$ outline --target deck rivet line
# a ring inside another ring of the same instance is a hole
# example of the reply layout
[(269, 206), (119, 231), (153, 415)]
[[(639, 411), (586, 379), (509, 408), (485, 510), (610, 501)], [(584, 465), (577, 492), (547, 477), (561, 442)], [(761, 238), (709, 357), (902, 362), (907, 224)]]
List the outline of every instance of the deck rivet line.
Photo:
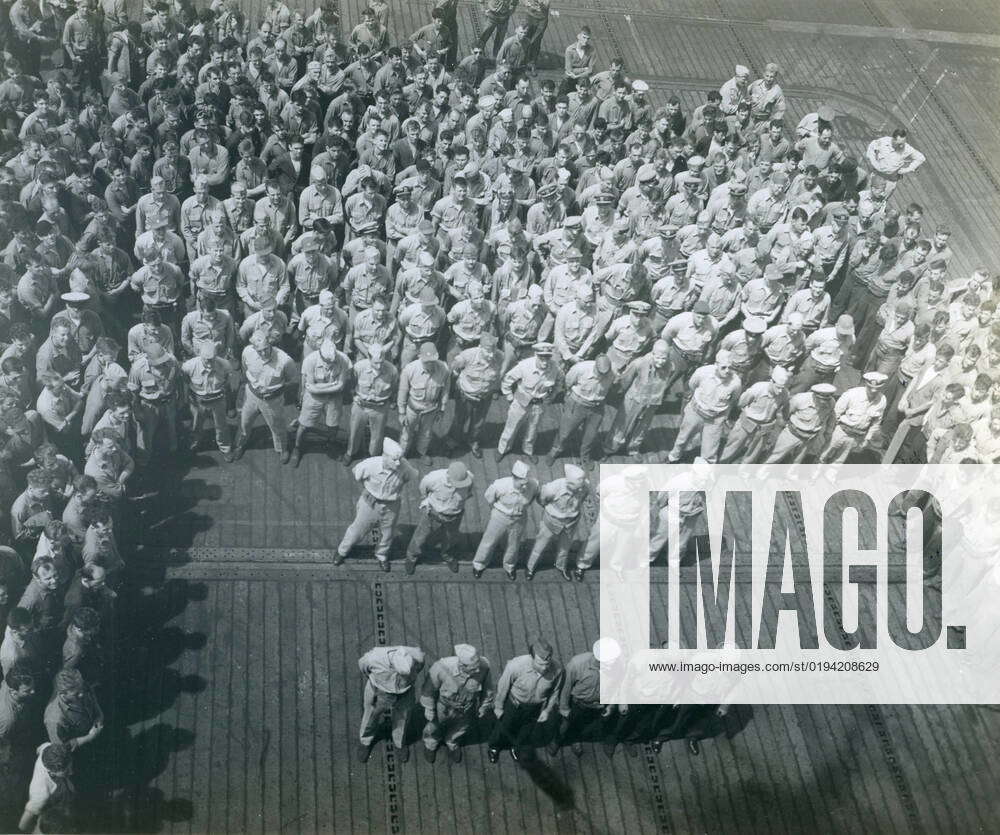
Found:
[[(391, 740), (387, 743), (384, 762), (385, 768), (386, 798), (388, 825), (389, 831), (395, 835), (402, 831), (397, 774), (396, 754)], [(383, 647), (387, 645), (387, 629), (386, 625), (384, 588), (382, 582), (377, 581), (372, 584), (372, 589), (375, 620), (377, 645)]]
[(478, 3), (470, 3), (468, 7), (472, 23), (473, 31), (477, 40), (481, 35), (484, 30), (482, 20), (480, 15)]
[(644, 746), (646, 764), (652, 793), (652, 797), (656, 813), (658, 828), (661, 833), (671, 833), (670, 818), (667, 808), (660, 771), (659, 759), (651, 743)]
[[(919, 832), (923, 830), (912, 790), (900, 763), (881, 705), (869, 704), (864, 707), (877, 736), (883, 759), (911, 828), (910, 832)], [(839, 623), (843, 623), (842, 610), (829, 582), (824, 582), (823, 587), (826, 604)], [(790, 514), (805, 542), (806, 539), (806, 526), (797, 504), (789, 503)], [(847, 649), (847, 640), (846, 635), (843, 640)]]
[(601, 0), (594, 0), (595, 9), (598, 13), (615, 55), (622, 62), (622, 66), (626, 66), (625, 53), (617, 36), (609, 14), (604, 8)]
[(720, 16), (726, 23), (726, 25), (737, 44), (751, 70), (759, 76), (760, 72), (754, 60), (753, 53), (738, 32), (737, 27), (724, 6), (722, 0), (716, 0), (716, 5), (719, 10)]

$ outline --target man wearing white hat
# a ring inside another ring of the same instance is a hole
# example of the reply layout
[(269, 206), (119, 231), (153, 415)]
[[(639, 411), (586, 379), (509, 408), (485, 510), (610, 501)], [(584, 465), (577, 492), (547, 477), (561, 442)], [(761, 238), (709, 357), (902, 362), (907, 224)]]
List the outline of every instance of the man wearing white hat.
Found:
[(669, 345), (661, 339), (653, 343), (651, 351), (636, 358), (626, 367), (619, 381), (624, 396), (608, 435), (606, 451), (611, 455), (626, 445), (629, 455), (638, 455), (655, 413), (665, 397), (670, 376)]
[(695, 457), (691, 466), (670, 479), (662, 492), (650, 496), (650, 518), (649, 563), (653, 564), (668, 543), (671, 511), (669, 505), (672, 496), (676, 495), (678, 500), (677, 512), (679, 521), (679, 535), (676, 552), (682, 560), (695, 558), (690, 549), (700, 541), (706, 548), (708, 532), (705, 495), (712, 482), (712, 465), (702, 457)]
[(213, 419), (216, 444), (226, 461), (231, 461), (230, 431), (226, 415), (226, 393), (233, 370), (228, 361), (218, 356), (218, 347), (215, 341), (205, 339), (199, 345), (195, 356), (183, 363), (181, 370), (187, 382), (190, 398), (190, 405), (192, 417), (191, 450), (195, 451), (200, 447), (203, 424), (208, 415)]
[(604, 416), (604, 406), (610, 392), (618, 378), (607, 355), (601, 354), (594, 359), (577, 362), (568, 371), (566, 377), (566, 395), (557, 436), (546, 458), (550, 466), (566, 447), (572, 434), (581, 426), (580, 457), (582, 466), (589, 469), (595, 455), (600, 456), (598, 439)]
[(498, 341), (492, 333), (486, 332), (480, 338), (479, 344), (461, 351), (449, 364), (455, 379), (455, 415), (451, 430), (452, 442), (469, 442), (471, 454), (478, 459), (482, 457), (480, 442), (482, 433), (490, 407), (499, 388), (502, 374), (502, 355), (498, 347)]
[(366, 427), (370, 433), (369, 456), (375, 456), (382, 447), (388, 413), (394, 397), (399, 375), (397, 370), (387, 358), (383, 346), (376, 343), (369, 348), (367, 358), (362, 353), (354, 368), (354, 395), (350, 419), (350, 431), (347, 450), (342, 460), (347, 466), (359, 455)]
[(834, 410), (834, 399), (837, 392), (835, 386), (829, 383), (816, 383), (807, 391), (794, 393), (789, 399), (789, 409), (787, 422), (778, 435), (773, 448), (766, 459), (766, 463), (799, 463), (813, 460), (827, 445), (836, 422)]
[(250, 338), (250, 344), (244, 348), (241, 359), (246, 385), (238, 435), (234, 450), (234, 458), (239, 459), (245, 451), (254, 422), (258, 414), (262, 416), (272, 435), (274, 448), (285, 464), (290, 460), (291, 452), (287, 439), (288, 423), (285, 412), (285, 389), (294, 388), (299, 381), (295, 363), (285, 352), (273, 345), (269, 331), (263, 328), (254, 331)]
[(511, 476), (495, 480), (486, 490), (484, 494), (487, 504), (491, 506), (491, 513), (473, 560), (473, 574), (478, 580), (487, 566), (497, 545), (506, 537), (506, 546), (503, 559), (504, 570), (511, 581), (515, 580), (518, 552), (526, 527), (528, 509), (538, 496), (539, 488), (538, 481), (530, 477), (530, 468), (522, 460), (513, 463)]
[(601, 516), (592, 523), (582, 554), (578, 557), (573, 577), (582, 583), (585, 571), (591, 568), (601, 555), (601, 539), (600, 532), (602, 520), (611, 526), (615, 552), (606, 556), (607, 566), (617, 571), (623, 569), (623, 559), (633, 558), (639, 545), (636, 535), (641, 511), (646, 505), (646, 495), (650, 492), (645, 469), (642, 465), (630, 465), (618, 473), (605, 479), (597, 485), (598, 500), (603, 501)]
[(837, 420), (829, 444), (820, 457), (821, 463), (843, 463), (854, 453), (869, 445), (880, 425), (886, 406), (886, 399), (882, 391), (888, 378), (884, 373), (870, 372), (863, 375), (863, 385), (849, 389), (843, 393), (837, 401), (834, 408)]
[(425, 653), (419, 647), (399, 646), (387, 646), (372, 648), (358, 660), (359, 669), (365, 680), (363, 701), (364, 709), (360, 727), (358, 754), (359, 762), (367, 763), (376, 740), (376, 734), (385, 714), (389, 714), (392, 727), (392, 740), (403, 762), (409, 760), (409, 749), (404, 746), (408, 716), (415, 700), (414, 689), (417, 678), (425, 663)]
[(303, 443), (307, 430), (317, 430), (326, 435), (329, 442), (333, 441), (340, 423), (343, 404), (343, 393), (351, 374), (352, 365), (347, 355), (339, 351), (332, 340), (323, 340), (318, 350), (306, 357), (301, 365), (302, 385), (302, 399), (291, 462), (297, 468), (301, 460)]
[(438, 747), (444, 742), (451, 762), (460, 762), (462, 758), (460, 742), (475, 721), (482, 718), (489, 712), (493, 698), (490, 663), (473, 645), (457, 644), (454, 648), (455, 655), (441, 658), (432, 665), (425, 679), (420, 699), (426, 721), (423, 733), (426, 760), (434, 763)]
[(583, 503), (587, 495), (589, 484), (584, 469), (567, 463), (564, 467), (565, 477), (554, 480), (542, 486), (539, 496), (539, 502), (544, 510), (533, 548), (527, 564), (527, 577), (530, 581), (536, 572), (539, 561), (550, 543), (556, 542), (557, 551), (555, 565), (566, 581), (573, 581), (567, 566), (568, 555), (577, 527)]
[(721, 101), (718, 108), (724, 115), (731, 116), (735, 114), (740, 103), (748, 101), (748, 90), (750, 79), (750, 70), (746, 66), (737, 65), (735, 69), (735, 75), (724, 83), (720, 89)]
[(431, 471), (420, 482), (419, 487), (422, 498), (419, 506), (420, 514), (417, 525), (406, 551), (406, 574), (413, 574), (417, 562), (428, 539), (432, 537), (439, 537), (445, 562), (453, 573), (458, 573), (458, 563), (453, 548), (466, 503), (471, 495), (472, 476), (463, 462), (454, 460), (447, 468)]
[[(579, 738), (594, 734), (605, 738), (609, 730), (608, 725), (615, 712), (615, 705), (602, 705), (600, 698), (600, 679), (602, 672), (608, 673), (621, 656), (621, 648), (613, 639), (601, 638), (594, 643), (591, 651), (578, 654), (572, 657), (565, 666), (565, 677), (561, 688), (558, 708), (561, 718), (560, 725), (555, 737), (548, 747), (549, 754), (554, 756), (565, 742), (570, 740), (572, 751), (579, 757), (585, 752)], [(606, 751), (610, 757), (614, 750), (614, 742), (609, 739), (606, 743)]]
[(374, 554), (382, 571), (389, 572), (389, 552), (399, 512), (401, 495), (404, 487), (419, 476), (416, 469), (404, 459), (401, 446), (390, 438), (384, 438), (382, 448), (384, 454), (366, 459), (354, 467), (354, 479), (364, 486), (358, 501), (355, 516), (337, 549), (334, 565), (342, 564), (352, 547), (377, 526), (380, 532), (380, 537)]
[(763, 463), (772, 444), (780, 419), (784, 419), (788, 411), (788, 386), (789, 374), (785, 367), (777, 366), (771, 372), (770, 379), (753, 384), (742, 393), (738, 402), (740, 414), (729, 434), (719, 459), (720, 463), (745, 463), (752, 464)]
[(714, 364), (702, 366), (692, 374), (688, 383), (690, 398), (683, 410), (681, 424), (673, 447), (668, 456), (669, 463), (678, 463), (688, 447), (694, 443), (699, 443), (701, 456), (711, 463), (717, 460), (722, 442), (727, 416), (739, 397), (742, 386), (739, 376), (733, 372), (730, 355), (725, 351), (718, 351)]
[(521, 361), (506, 373), (501, 382), (501, 392), (510, 402), (507, 418), (497, 446), (498, 462), (506, 455), (519, 431), (524, 428), (523, 449), (528, 458), (534, 459), (534, 443), (544, 404), (552, 400), (562, 383), (562, 374), (553, 360), (554, 346), (547, 342), (540, 342), (533, 345), (534, 356)]
[(400, 375), (397, 397), (397, 407), (401, 428), (400, 443), (405, 455), (414, 447), (419, 455), (426, 456), (433, 436), (433, 427), (446, 410), (450, 395), (451, 374), (447, 365), (439, 359), (437, 349), (433, 342), (423, 342), (417, 351), (417, 358), (405, 365)]

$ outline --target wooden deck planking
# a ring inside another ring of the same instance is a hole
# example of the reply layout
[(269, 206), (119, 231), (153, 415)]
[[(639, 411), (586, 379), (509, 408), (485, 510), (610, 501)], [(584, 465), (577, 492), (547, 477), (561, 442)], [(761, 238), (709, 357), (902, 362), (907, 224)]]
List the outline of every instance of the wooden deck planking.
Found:
[(264, 810), (268, 801), (265, 797), (265, 788), (268, 782), (264, 770), (264, 760), (270, 747), (270, 732), (267, 728), (265, 713), (265, 702), (269, 688), (264, 669), (266, 655), (263, 644), (263, 637), (267, 626), (263, 617), (266, 610), (264, 583), (253, 582), (249, 584), (250, 591), (248, 616), (249, 626), (247, 637), (248, 645), (248, 684), (250, 690), (244, 737), (247, 742), (246, 807), (247, 824), (260, 833), (264, 827)]
[[(248, 794), (246, 780), (248, 747), (246, 743), (248, 707), (248, 698), (252, 685), (249, 679), (249, 652), (247, 639), (250, 622), (249, 612), (250, 590), (247, 581), (237, 581), (233, 585), (232, 633), (233, 637), (231, 649), (227, 691), (229, 724), (223, 726), (226, 739), (227, 766), (221, 768), (225, 773), (226, 823), (222, 830), (228, 832), (239, 832), (246, 824)], [(230, 764), (239, 764), (241, 768), (232, 768)]]
[[(362, 706), (355, 658), (375, 643), (371, 575), (353, 572), (348, 580), (277, 583), (243, 579), (203, 582), (209, 597), (186, 603), (184, 588), (168, 590), (168, 606), (184, 609), (170, 626), (207, 635), (207, 646), (172, 659), (169, 670), (152, 663), (135, 692), (159, 710), (133, 726), (150, 737), (136, 758), (154, 779), (166, 799), (189, 799), (195, 807), (191, 820), (164, 823), (172, 831), (272, 831), (273, 824), (303, 831), (387, 831), (384, 752), (380, 748), (365, 767), (352, 758)], [(929, 831), (972, 831), (988, 828), (1000, 812), (994, 789), (997, 717), (983, 708), (879, 708), (885, 738), (865, 708), (755, 707), (748, 727), (730, 739), (706, 740), (700, 758), (691, 758), (678, 742), (667, 746), (655, 763), (674, 830), (813, 831), (836, 819), (846, 830), (910, 831), (913, 816)], [(683, 86), (682, 79), (695, 76), (717, 85), (750, 56), (755, 67), (772, 55), (784, 62), (788, 86), (802, 89), (788, 99), (794, 120), (824, 100), (823, 88), (835, 88), (883, 106), (899, 98), (910, 81), (905, 64), (889, 41), (775, 32), (742, 22), (757, 15), (781, 16), (775, 0), (705, 5), (693, 0), (671, 1), (669, 14), (739, 17), (734, 26), (667, 19), (658, 0), (628, 2), (646, 13), (633, 31), (613, 0), (583, 0), (608, 17), (568, 10), (550, 26), (545, 45), (554, 62), (582, 21), (594, 25), (601, 67), (614, 50), (603, 29), (608, 20), (635, 76), (649, 75), (657, 103), (676, 90), (688, 110), (702, 99), (707, 84)], [(240, 577), (249, 576), (258, 548), (334, 548), (353, 513), (358, 489), (341, 466), (312, 450), (296, 472), (280, 466), (274, 453), (254, 449), (235, 467), (212, 467), (210, 455), (181, 488), (181, 514), (167, 526), (147, 534), (147, 543), (248, 548)], [(391, 601), (389, 641), (415, 642), (412, 629), (444, 655), (458, 638), (478, 644), (493, 662), (495, 678), (506, 660), (525, 651), (528, 634), (547, 627), (563, 661), (589, 643), (596, 620), (596, 585), (475, 583), (440, 572), (402, 581), (398, 564), (390, 578), (378, 579)], [(460, 767), (449, 765), (443, 752), (434, 767), (421, 760), (419, 741), (397, 773), (407, 831), (550, 831), (555, 827), (551, 804), (505, 756), (498, 767), (487, 764), (484, 746), (470, 746)], [(931, 228), (943, 216), (954, 220), (958, 270), (966, 270), (996, 237), (996, 195), (962, 147), (948, 164), (942, 157), (955, 145), (946, 117), (930, 102), (914, 121), (915, 143), (928, 153), (927, 173), (902, 185), (899, 197), (924, 203)], [(590, 746), (582, 761), (565, 752), (554, 761), (571, 777), (581, 809), (572, 820), (578, 831), (654, 830), (645, 755), (631, 760), (620, 750), (611, 763)], [(968, 111), (979, 87), (948, 78), (939, 90), (956, 112)], [(481, 463), (468, 458), (478, 493), (510, 467), (487, 451)], [(393, 3), (397, 34), (425, 21), (428, 5)], [(852, 0), (850, 9), (795, 5), (788, 15), (809, 20), (852, 15), (862, 6)], [(997, 169), (988, 141), (988, 117), (980, 117), (980, 129), (966, 133), (991, 170)], [(462, 529), (473, 547), (488, 510), (471, 502)], [(170, 734), (154, 733), (159, 727), (195, 734), (192, 746), (171, 753)], [(178, 692), (178, 678), (202, 674), (208, 686), (202, 693)], [(898, 768), (913, 794), (907, 811), (892, 778)], [(471, 4), (463, 4), (460, 25), (466, 44), (474, 28)], [(347, 23), (358, 20), (360, 1), (342, 3)], [(864, 66), (874, 53), (890, 66), (885, 72)], [(955, 199), (942, 190), (939, 177), (954, 178)], [(543, 426), (543, 452), (557, 418), (551, 415)], [(920, 85), (905, 103), (915, 109), (925, 95)], [(412, 526), (413, 500), (407, 498), (402, 523)], [(422, 473), (444, 461), (416, 462)], [(535, 468), (543, 480), (562, 473)], [(267, 438), (258, 426), (255, 447)], [(265, 751), (262, 731), (273, 731)], [(350, 559), (371, 557), (362, 549)]]
[[(139, 727), (166, 724), (194, 741), (176, 752), (143, 750), (150, 772), (161, 754), (170, 764), (156, 782), (166, 800), (182, 798), (192, 803), (193, 817), (164, 825), (174, 832), (271, 831), (284, 827), (304, 831), (387, 831), (386, 756), (382, 745), (364, 767), (352, 759), (361, 707), (356, 657), (376, 643), (372, 583), (379, 583), (385, 602), (386, 641), (421, 644), (433, 660), (462, 639), (476, 644), (492, 660), (496, 676), (507, 659), (524, 651), (530, 634), (549, 635), (562, 662), (588, 645), (596, 632), (597, 588), (595, 584), (473, 582), (436, 570), (434, 577), (328, 581), (206, 581), (204, 599), (178, 588), (170, 605), (182, 610), (167, 626), (185, 636), (208, 637), (203, 647), (180, 652), (157, 682), (155, 662), (143, 687), (155, 710)], [(727, 723), (735, 735), (704, 740), (701, 758), (691, 757), (681, 743), (668, 743), (653, 765), (672, 829), (744, 832), (797, 832), (837, 818), (848, 832), (874, 826), (884, 832), (910, 832), (915, 821), (934, 831), (973, 831), (987, 827), (999, 809), (990, 781), (996, 759), (995, 714), (979, 708), (753, 707), (737, 707)], [(553, 831), (570, 818), (575, 831), (657, 831), (646, 753), (633, 760), (621, 748), (610, 762), (600, 748), (588, 745), (582, 760), (565, 750), (548, 763), (573, 791), (576, 807), (572, 817), (557, 820), (553, 804), (505, 754), (499, 766), (488, 765), (483, 744), (469, 745), (461, 765), (450, 764), (443, 752), (435, 765), (424, 763), (418, 738), (409, 764), (395, 763), (400, 820), (404, 831), (455, 833), (488, 827), (490, 832)], [(964, 799), (942, 820), (934, 798), (964, 785)], [(192, 675), (205, 678), (205, 689), (190, 688)], [(684, 604), (690, 606), (694, 587), (687, 586)], [(163, 713), (156, 716), (155, 700), (162, 699)]]
[(201, 788), (207, 809), (206, 827), (209, 831), (224, 832), (227, 827), (229, 798), (228, 780), (214, 781), (206, 778), (211, 774), (228, 774), (230, 732), (233, 722), (232, 675), (234, 667), (233, 654), (235, 633), (240, 625), (234, 611), (236, 583), (217, 584), (213, 609), (217, 616), (216, 627), (212, 632), (211, 641), (212, 650), (210, 666), (212, 674), (208, 687), (201, 700), (205, 705), (201, 713), (207, 720), (209, 731), (209, 744), (200, 749), (199, 773), (203, 775)]
[(318, 737), (317, 732), (317, 707), (315, 695), (317, 687), (315, 672), (315, 643), (313, 613), (313, 585), (300, 583), (293, 587), (295, 618), (295, 629), (293, 636), (296, 671), (296, 716), (298, 721), (297, 736), (298, 803), (299, 819), (297, 825), (307, 831), (318, 831), (318, 815), (319, 797), (317, 772), (322, 750), (329, 747), (329, 735)]

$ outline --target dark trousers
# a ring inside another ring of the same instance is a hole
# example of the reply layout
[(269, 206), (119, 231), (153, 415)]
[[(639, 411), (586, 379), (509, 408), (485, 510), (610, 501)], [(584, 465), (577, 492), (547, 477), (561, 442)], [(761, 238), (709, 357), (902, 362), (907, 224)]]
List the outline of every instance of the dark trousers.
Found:
[(450, 42), (444, 63), (446, 69), (451, 70), (455, 67), (457, 59), (459, 34), (457, 20), (457, 9), (443, 14), (442, 20), (445, 29), (450, 35)]
[(498, 750), (509, 747), (516, 749), (527, 747), (533, 747), (532, 739), (538, 716), (542, 708), (542, 704), (518, 704), (509, 698), (505, 702), (503, 714), (495, 723), (489, 739), (489, 748)]
[(620, 714), (614, 732), (614, 740), (623, 743), (635, 743), (664, 738), (663, 729), (673, 722), (675, 711), (673, 707), (668, 705), (631, 705), (626, 713)]
[(562, 720), (556, 740), (560, 745), (580, 741), (587, 739), (602, 742), (607, 740), (609, 720), (603, 715), (604, 705), (588, 705), (573, 701), (571, 705), (570, 716)]
[(453, 430), (457, 435), (465, 438), (470, 442), (478, 442), (493, 398), (473, 399), (459, 389), (455, 401), (455, 416)]
[(682, 705), (678, 707), (673, 723), (664, 732), (667, 737), (674, 739), (681, 738), (699, 740), (712, 735), (715, 722), (715, 711), (718, 705), (710, 704), (696, 704), (692, 705)]
[(524, 19), (528, 27), (526, 57), (527, 63), (532, 65), (537, 63), (541, 48), (542, 41), (549, 22), (548, 16), (541, 18), (535, 18), (530, 16)]
[(487, 14), (486, 17), (487, 23), (483, 31), (480, 35), (478, 41), (480, 48), (485, 49), (491, 35), (494, 35), (494, 41), (491, 55), (495, 58), (502, 44), (505, 39), (509, 24), (510, 16), (498, 17), (494, 17)]
[(810, 390), (813, 385), (821, 383), (833, 383), (836, 376), (836, 371), (823, 368), (814, 362), (812, 356), (808, 356), (791, 382), (789, 389), (790, 394), (802, 393)]
[(461, 520), (461, 514), (450, 519), (441, 516), (425, 508), (420, 513), (417, 524), (405, 554), (407, 559), (416, 560), (420, 555), (427, 541), (433, 537), (439, 538), (443, 555), (450, 556)]
[(553, 447), (552, 453), (563, 450), (570, 436), (578, 427), (583, 426), (583, 434), (581, 442), (581, 457), (588, 457), (593, 449), (603, 420), (604, 409), (603, 404), (593, 405), (585, 403), (571, 394), (566, 397), (561, 419), (559, 432)]

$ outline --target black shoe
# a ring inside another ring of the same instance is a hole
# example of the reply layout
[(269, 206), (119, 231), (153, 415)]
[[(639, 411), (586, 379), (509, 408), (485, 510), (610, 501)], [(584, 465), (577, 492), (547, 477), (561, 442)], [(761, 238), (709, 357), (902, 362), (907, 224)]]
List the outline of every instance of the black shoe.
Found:
[(583, 456), (580, 461), (580, 466), (585, 470), (591, 470), (594, 466), (595, 462), (592, 458), (588, 456)]
[(342, 555), (338, 552), (334, 558), (333, 563), (334, 566), (339, 566), (343, 564), (347, 556)]
[(560, 568), (559, 571), (564, 580), (568, 582), (572, 582), (573, 578), (568, 568)]
[(549, 756), (553, 757), (557, 755), (560, 749), (560, 745), (557, 741), (553, 741), (546, 746), (546, 750)]
[(385, 573), (390, 573), (390, 565), (388, 560), (378, 560), (380, 570)]
[(512, 570), (504, 569), (506, 575), (508, 579), (512, 582), (516, 580), (516, 569)]
[(552, 451), (545, 456), (545, 461), (546, 465), (550, 467), (554, 465), (557, 457), (556, 451)]
[(192, 453), (196, 453), (200, 451), (202, 447), (203, 443), (203, 439), (199, 436), (195, 436), (190, 440), (189, 447), (189, 451)]
[(459, 763), (462, 759), (462, 752), (461, 748), (453, 748), (455, 749), (448, 748), (447, 751), (449, 759), (454, 763)]
[(353, 461), (353, 456), (349, 452), (345, 452), (339, 459), (345, 466), (350, 467)]
[(535, 571), (529, 569), (529, 570), (526, 571), (526, 577), (527, 581), (532, 581), (535, 575)]
[(291, 458), (292, 454), (292, 450), (286, 447), (280, 454), (281, 458), (281, 463), (284, 465), (288, 464)]
[(579, 582), (582, 582), (584, 578), (584, 569), (576, 568), (573, 573), (574, 578)]
[(494, 764), (498, 763), (500, 755), (499, 749), (491, 748), (488, 751), (488, 758), (490, 763)]
[(472, 456), (478, 459), (482, 459), (483, 455), (481, 448), (478, 442), (473, 442), (470, 448), (470, 452)]
[(410, 755), (410, 751), (409, 747), (405, 747), (398, 749), (397, 748), (395, 752), (401, 762), (404, 763), (408, 762)]
[(437, 750), (435, 749), (433, 750), (425, 748), (424, 751), (424, 757), (427, 762), (432, 763), (436, 762)]
[(498, 449), (496, 459), (498, 463), (504, 459), (509, 453), (508, 451), (500, 452)]
[(363, 763), (367, 763), (371, 755), (373, 749), (373, 745), (367, 745), (359, 743), (357, 750), (357, 757), (359, 762)]
[(459, 573), (459, 564), (457, 560), (453, 557), (445, 557), (445, 563), (449, 569), (453, 573)]
[(231, 453), (233, 461), (239, 461), (243, 456), (247, 447), (247, 438), (237, 442), (234, 447)]
[(484, 569), (479, 569), (473, 568), (472, 572), (475, 579), (481, 578), (484, 572)]
[(687, 742), (687, 746), (691, 754), (697, 756), (700, 754), (700, 742), (696, 739), (689, 739)]
[(578, 757), (582, 757), (584, 753), (583, 745), (579, 742), (574, 742), (571, 746), (573, 753)]
[(405, 573), (408, 575), (413, 575), (415, 571), (416, 565), (416, 559), (405, 559)]
[(302, 454), (300, 449), (296, 448), (291, 454), (290, 460), (292, 468), (298, 468), (300, 464), (302, 458)]
[(234, 451), (230, 449), (229, 451), (222, 452), (222, 458), (225, 463), (233, 463), (235, 459)]

